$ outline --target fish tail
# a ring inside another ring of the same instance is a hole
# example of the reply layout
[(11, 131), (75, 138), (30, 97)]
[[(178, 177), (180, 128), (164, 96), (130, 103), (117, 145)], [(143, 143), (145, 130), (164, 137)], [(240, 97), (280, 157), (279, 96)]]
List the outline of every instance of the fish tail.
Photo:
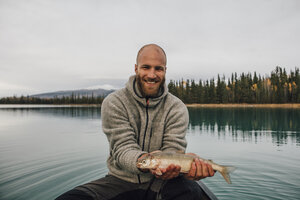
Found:
[(236, 168), (237, 167), (231, 166), (222, 166), (221, 170), (219, 171), (224, 178), (228, 184), (232, 184), (231, 183), (230, 175), (229, 174), (233, 172)]

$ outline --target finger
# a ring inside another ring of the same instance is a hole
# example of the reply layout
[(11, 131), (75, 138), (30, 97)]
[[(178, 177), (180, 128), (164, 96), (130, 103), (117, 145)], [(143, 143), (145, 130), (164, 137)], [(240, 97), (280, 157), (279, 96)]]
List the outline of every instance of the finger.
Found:
[(189, 180), (193, 180), (195, 175), (196, 170), (196, 166), (194, 160), (191, 164), (191, 165), (190, 169), (188, 173), (184, 174), (184, 177)]
[(172, 164), (168, 166), (165, 168), (164, 169), (165, 174), (166, 173), (171, 170), (172, 170), (173, 167)]
[(164, 180), (166, 180), (171, 179), (173, 176), (174, 175), (170, 172), (168, 172), (160, 177)]
[(202, 172), (202, 166), (201, 162), (197, 157), (195, 160), (196, 167), (197, 169), (196, 170), (195, 179), (201, 179), (203, 175)]
[(165, 169), (164, 170), (164, 175), (166, 176), (170, 175), (170, 174), (173, 170), (175, 166), (172, 164), (170, 165)]
[(163, 177), (164, 180), (168, 180), (173, 178), (174, 174), (173, 176), (173, 173), (169, 173), (164, 176)]
[(208, 164), (203, 161), (201, 161), (202, 171), (202, 177), (204, 178), (209, 176), (208, 167), (207, 166)]
[(177, 177), (179, 175), (181, 167), (177, 165), (172, 165), (170, 168), (168, 176), (169, 179)]
[(161, 176), (163, 174), (160, 168), (157, 168), (155, 169), (150, 172), (154, 175)]
[(180, 173), (180, 171), (181, 167), (177, 165), (174, 167), (174, 169), (172, 173), (172, 178), (173, 178), (177, 177)]
[(166, 179), (171, 179), (177, 177), (179, 175), (181, 167), (177, 165), (172, 165), (174, 164), (170, 165), (167, 169), (167, 171), (164, 175), (163, 178)]
[(166, 168), (160, 168), (161, 173), (164, 174), (168, 171), (167, 170)]
[(166, 168), (165, 169), (161, 169), (163, 173), (162, 174), (161, 178), (164, 179), (168, 179), (168, 176), (169, 178), (171, 171), (172, 173), (173, 168), (172, 164), (170, 165)]
[(165, 180), (168, 179), (169, 179), (170, 175), (170, 172), (168, 172), (164, 174), (160, 177)]
[(208, 165), (209, 176), (214, 176), (215, 172), (212, 167), (212, 165)]
[(162, 179), (162, 176), (158, 175), (155, 174), (155, 177), (159, 179)]
[(191, 168), (188, 174), (189, 177), (195, 177), (196, 172), (197, 170), (196, 163), (194, 162), (192, 162)]

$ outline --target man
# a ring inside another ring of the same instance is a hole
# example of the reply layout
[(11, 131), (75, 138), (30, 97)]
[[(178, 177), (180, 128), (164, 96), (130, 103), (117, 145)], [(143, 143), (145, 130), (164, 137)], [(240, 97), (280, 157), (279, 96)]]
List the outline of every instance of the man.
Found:
[(188, 126), (188, 112), (186, 106), (176, 97), (169, 93), (165, 84), (166, 65), (167, 61), (165, 52), (162, 48), (155, 44), (149, 44), (142, 47), (138, 53), (135, 68), (135, 75), (130, 77), (126, 87), (111, 94), (105, 98), (102, 105), (101, 112), (103, 131), (107, 136), (109, 143), (110, 153), (107, 163), (109, 174), (105, 177), (78, 187), (58, 197), (59, 200), (66, 199), (104, 199), (106, 200), (129, 199), (201, 199), (202, 195), (202, 190), (194, 180), (196, 180), (215, 175), (212, 166), (196, 158), (192, 164), (190, 172), (184, 176), (180, 175), (180, 166), (176, 166), (172, 164), (165, 169), (160, 169), (162, 175), (155, 174), (155, 171), (142, 171), (137, 168), (136, 161), (151, 152), (159, 150), (164, 152), (169, 151), (185, 151), (186, 146), (185, 133)]

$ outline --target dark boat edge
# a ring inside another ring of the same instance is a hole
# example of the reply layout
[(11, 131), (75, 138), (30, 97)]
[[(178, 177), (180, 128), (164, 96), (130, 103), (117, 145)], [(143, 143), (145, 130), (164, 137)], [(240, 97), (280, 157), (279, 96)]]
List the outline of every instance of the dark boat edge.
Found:
[(199, 181), (197, 181), (198, 184), (202, 189), (206, 195), (208, 200), (218, 200), (218, 199), (211, 191), (203, 182)]

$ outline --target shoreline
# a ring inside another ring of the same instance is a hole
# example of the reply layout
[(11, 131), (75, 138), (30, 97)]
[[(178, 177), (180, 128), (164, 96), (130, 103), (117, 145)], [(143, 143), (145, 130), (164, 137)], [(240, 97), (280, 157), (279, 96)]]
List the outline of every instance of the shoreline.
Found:
[(206, 108), (295, 108), (300, 109), (300, 103), (296, 103), (290, 104), (292, 103), (282, 104), (248, 104), (243, 103), (239, 104), (185, 104), (187, 107), (194, 108), (192, 107), (197, 108), (203, 107)]
[(67, 107), (101, 107), (101, 104), (0, 104), (0, 108), (47, 108), (62, 107), (60, 108)]
[[(200, 107), (207, 108), (291, 108), (300, 109), (300, 103), (296, 103), (290, 104), (292, 103), (282, 104), (247, 104), (243, 103), (239, 104), (235, 104), (229, 103), (231, 104), (185, 104), (187, 107), (192, 108), (202, 108)], [(44, 108), (51, 107), (101, 107), (101, 104), (0, 104), (0, 108), (10, 108), (17, 107), (15, 108), (22, 107), (46, 107)]]

